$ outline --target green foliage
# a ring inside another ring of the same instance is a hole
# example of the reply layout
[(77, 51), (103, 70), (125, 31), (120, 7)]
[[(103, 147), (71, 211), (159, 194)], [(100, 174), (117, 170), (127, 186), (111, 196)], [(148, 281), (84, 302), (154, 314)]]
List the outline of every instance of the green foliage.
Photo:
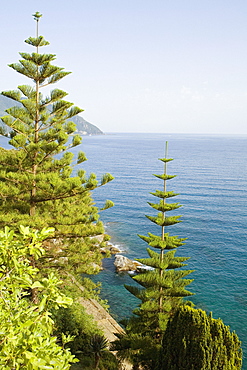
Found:
[[(15, 149), (7, 150), (0, 147), (0, 228), (10, 224), (18, 230), (19, 225), (29, 226), (40, 230), (45, 227), (55, 227), (54, 242), (47, 243), (47, 255), (40, 261), (44, 267), (53, 267), (91, 273), (98, 270), (93, 267), (103, 259), (96, 242), (88, 238), (104, 233), (103, 225), (99, 220), (98, 210), (95, 206), (90, 192), (100, 186), (104, 185), (114, 178), (109, 174), (105, 174), (99, 184), (95, 175), (86, 176), (85, 171), (79, 168), (77, 175), (73, 168), (86, 160), (85, 153), (79, 152), (77, 159), (68, 149), (77, 146), (81, 143), (81, 137), (74, 134), (77, 126), (70, 120), (82, 110), (64, 99), (67, 93), (57, 88), (51, 90), (48, 96), (44, 96), (41, 92), (42, 88), (52, 85), (62, 79), (70, 73), (52, 64), (55, 59), (55, 54), (41, 54), (38, 49), (49, 44), (37, 31), (37, 35), (24, 41), (35, 49), (33, 53), (22, 52), (20, 61), (9, 66), (15, 70), (30, 79), (34, 82), (34, 86), (20, 85), (17, 90), (6, 91), (1, 94), (13, 100), (17, 105), (6, 110), (6, 115), (1, 117), (5, 131), (5, 136), (9, 138), (9, 143)], [(37, 11), (34, 15), (38, 27), (40, 15)], [(113, 205), (108, 201), (104, 209), (108, 208)]]
[[(101, 370), (118, 370), (122, 369), (121, 365), (116, 358), (112, 353), (108, 351), (104, 351), (101, 358), (100, 359), (98, 367)], [(82, 357), (84, 358), (80, 358), (80, 362), (72, 365), (71, 369), (74, 370), (94, 370), (95, 368), (95, 362), (93, 357), (89, 355), (85, 356)]]
[[(70, 351), (64, 348), (64, 345), (74, 338), (63, 336), (63, 343), (61, 346), (57, 344), (57, 339), (53, 334), (54, 323), (51, 316), (51, 310), (61, 307), (66, 307), (72, 303), (72, 299), (67, 297), (60, 291), (59, 286), (61, 283), (53, 273), (50, 274), (45, 278), (38, 280), (38, 269), (34, 267), (30, 261), (37, 259), (44, 254), (44, 250), (41, 245), (44, 238), (54, 230), (33, 231), (26, 227), (21, 227), (18, 234), (6, 227), (4, 231), (0, 231), (0, 318), (1, 322), (0, 339), (0, 368), (12, 370), (25, 369), (29, 370), (48, 369), (69, 369), (72, 362), (76, 361)], [(30, 298), (30, 291), (35, 288), (40, 296), (37, 304), (33, 303)]]
[(148, 203), (151, 207), (159, 212), (157, 216), (147, 216), (152, 222), (161, 227), (161, 236), (149, 233), (145, 236), (139, 235), (151, 248), (147, 249), (149, 257), (137, 260), (153, 269), (136, 275), (132, 278), (141, 286), (125, 286), (129, 291), (141, 301), (140, 305), (132, 312), (137, 316), (133, 316), (125, 323), (126, 334), (119, 336), (119, 340), (113, 342), (113, 349), (117, 351), (118, 357), (130, 359), (135, 369), (164, 370), (240, 370), (242, 363), (242, 353), (239, 340), (236, 334), (230, 332), (229, 327), (225, 326), (220, 319), (216, 320), (201, 310), (197, 310), (191, 307), (191, 302), (186, 302), (182, 299), (193, 294), (185, 288), (193, 280), (184, 278), (193, 271), (184, 269), (186, 258), (175, 256), (176, 249), (184, 244), (184, 240), (165, 232), (165, 227), (179, 222), (179, 216), (166, 217), (166, 213), (180, 207), (179, 203), (166, 203), (167, 199), (176, 195), (175, 193), (166, 191), (166, 181), (174, 177), (166, 174), (167, 164), (171, 159), (164, 158), (160, 160), (164, 163), (164, 175), (154, 175), (165, 182), (162, 191), (157, 190), (151, 194), (161, 199), (158, 204)]
[(155, 210), (159, 213), (155, 216), (145, 216), (151, 221), (160, 227), (160, 235), (155, 235), (150, 233), (146, 236), (139, 235), (151, 248), (147, 249), (149, 257), (136, 260), (152, 268), (151, 270), (146, 270), (132, 277), (141, 287), (125, 285), (126, 289), (141, 301), (140, 305), (133, 311), (134, 315), (126, 322), (126, 334), (119, 337), (119, 340), (114, 342), (113, 347), (117, 352), (118, 356), (122, 357), (126, 356), (136, 367), (140, 366), (143, 368), (152, 370), (157, 366), (158, 360), (158, 354), (161, 347), (161, 342), (169, 317), (173, 315), (178, 306), (186, 303), (182, 299), (193, 294), (185, 288), (194, 280), (185, 278), (193, 271), (191, 270), (179, 269), (188, 265), (184, 263), (188, 258), (174, 256), (178, 247), (184, 244), (185, 239), (165, 233), (165, 227), (177, 224), (180, 220), (180, 216), (167, 216), (167, 212), (175, 210), (180, 207), (180, 203), (167, 203), (167, 199), (178, 195), (173, 192), (167, 192), (166, 187), (167, 181), (175, 177), (167, 175), (167, 164), (173, 159), (163, 158), (161, 160), (164, 164), (164, 174), (155, 176), (163, 181), (163, 191), (156, 190), (152, 195), (159, 198), (159, 203), (147, 203)]
[(178, 309), (174, 316), (170, 319), (164, 336), (161, 360), (160, 370), (178, 370), (182, 369), (187, 370), (240, 370), (242, 365), (242, 353), (239, 339), (235, 333), (230, 331), (230, 328), (223, 323), (221, 319), (213, 319), (211, 315), (208, 316), (204, 311), (187, 306), (183, 306)]
[[(104, 133), (96, 126), (90, 123), (83, 119), (80, 115), (77, 115), (70, 118), (68, 123), (73, 126), (73, 130), (68, 134), (72, 134), (75, 130), (80, 133), (84, 134), (95, 135), (100, 135)], [(2, 95), (0, 95), (0, 116), (4, 116), (5, 114), (6, 109), (11, 108), (13, 104), (11, 99), (6, 97)], [(60, 97), (62, 98), (67, 95), (64, 91), (63, 93), (65, 94)], [(0, 121), (0, 131), (1, 129), (4, 131)], [(59, 90), (60, 89), (55, 89), (53, 91)], [(17, 101), (16, 104), (20, 105)], [(7, 129), (7, 127), (4, 128)], [(6, 134), (6, 132), (3, 133)]]
[(106, 200), (104, 206), (100, 209), (101, 211), (104, 210), (111, 208), (114, 204), (111, 200)]
[(96, 324), (92, 319), (92, 317), (86, 314), (85, 310), (79, 302), (74, 301), (72, 305), (66, 308), (59, 308), (59, 310), (53, 311), (53, 316), (55, 323), (56, 330), (55, 333), (58, 337), (61, 337), (61, 333), (75, 337), (74, 340), (69, 343), (68, 347), (74, 355), (78, 355), (79, 351), (83, 354), (83, 356), (87, 355), (90, 342), (92, 336), (96, 334), (102, 334), (98, 328)]
[[(77, 159), (73, 163), (73, 154), (66, 151), (71, 147), (78, 146), (81, 142), (81, 137), (73, 134), (76, 128), (75, 123), (67, 121), (83, 110), (62, 99), (68, 94), (59, 89), (52, 90), (49, 96), (44, 97), (39, 90), (45, 86), (53, 84), (67, 75), (62, 68), (51, 65), (51, 61), (55, 59), (55, 54), (40, 54), (37, 48), (45, 45), (41, 35), (25, 41), (36, 49), (35, 53), (20, 53), (22, 58), (19, 63), (9, 65), (15, 70), (33, 80), (36, 88), (26, 85), (22, 85), (16, 90), (2, 92), (3, 95), (15, 101), (20, 105), (6, 109), (7, 115), (1, 117), (3, 124), (12, 130), (6, 136), (11, 138), (9, 142), (17, 151), (3, 150), (0, 162), (0, 201), (3, 208), (3, 215), (8, 209), (8, 220), (0, 216), (0, 224), (3, 226), (13, 220), (15, 224), (29, 225), (31, 221), (37, 228), (42, 218), (42, 224), (46, 223), (46, 226), (54, 225), (59, 235), (71, 234), (71, 225), (76, 225), (96, 217), (97, 210), (93, 205), (89, 192), (97, 187), (98, 183), (95, 175), (91, 174), (88, 179), (84, 176), (71, 176), (74, 165), (79, 164), (86, 160), (84, 153), (80, 152)], [(70, 221), (65, 217), (59, 217), (60, 203), (65, 208), (70, 208)], [(99, 187), (114, 179), (111, 175), (105, 174)], [(74, 204), (80, 205), (83, 210), (84, 203), (88, 210), (79, 211), (79, 206), (74, 209)], [(77, 237), (80, 233), (78, 227), (74, 232)], [(49, 211), (44, 216), (44, 212), (47, 208)], [(40, 19), (33, 15), (37, 22)], [(84, 220), (81, 219), (82, 211)], [(68, 140), (72, 134), (72, 140)], [(57, 154), (61, 154), (58, 159)], [(30, 220), (27, 215), (31, 216)]]
[(92, 336), (89, 347), (89, 351), (94, 355), (95, 363), (94, 368), (97, 369), (98, 369), (100, 359), (105, 351), (108, 349), (108, 342), (106, 338), (102, 335), (96, 334)]
[(61, 307), (56, 310), (52, 309), (52, 314), (55, 324), (55, 334), (60, 338), (63, 332), (64, 335), (74, 336), (74, 340), (69, 343), (68, 346), (73, 354), (77, 355), (79, 350), (85, 357), (88, 353), (88, 350), (92, 336), (96, 334), (102, 335), (102, 331), (98, 327), (96, 322), (92, 318), (92, 316), (87, 314), (84, 307), (80, 304), (80, 298), (83, 297), (84, 299), (93, 298), (98, 299), (99, 286), (92, 282), (90, 279), (86, 278), (78, 280), (79, 286), (77, 284), (74, 277), (71, 281), (71, 276), (68, 275), (62, 287), (62, 291), (65, 295), (73, 298), (73, 303), (67, 307)]
[[(165, 227), (173, 225), (181, 221), (178, 219), (182, 216), (167, 216), (167, 212), (173, 211), (182, 206), (178, 203), (167, 203), (167, 199), (176, 195), (172, 192), (166, 192), (166, 182), (176, 176), (167, 176), (167, 165), (172, 159), (161, 158), (161, 160), (164, 164), (164, 174), (160, 175), (154, 175), (158, 178), (163, 180), (163, 191), (157, 191), (151, 194), (160, 199), (158, 203), (147, 203), (154, 209), (158, 211), (157, 216), (145, 216), (160, 227), (161, 231), (160, 235), (155, 235), (150, 233), (146, 236), (139, 235), (151, 248), (147, 249), (149, 256), (148, 258), (138, 259), (138, 261), (153, 268), (151, 271), (146, 270), (132, 278), (141, 285), (141, 288), (133, 290), (130, 286), (125, 286), (129, 291), (142, 301), (139, 308), (134, 311), (135, 314), (141, 317), (143, 321), (149, 322), (149, 325), (142, 326), (148, 328), (150, 335), (154, 330), (158, 337), (162, 332), (167, 320), (177, 306), (183, 303), (182, 298), (193, 294), (185, 288), (194, 280), (184, 278), (192, 272), (192, 270), (177, 270), (187, 265), (184, 262), (189, 258), (179, 257), (175, 257), (176, 249), (183, 244), (185, 239), (165, 233)], [(152, 248), (158, 249), (158, 252), (154, 251)]]
[(125, 334), (116, 334), (119, 339), (112, 343), (111, 348), (113, 351), (117, 351), (117, 356), (121, 362), (122, 361), (126, 360), (132, 364), (133, 364), (133, 369), (147, 369), (154, 370), (159, 357), (160, 349), (161, 345), (153, 340), (151, 336), (140, 334), (142, 333), (134, 333), (129, 330), (129, 332)]
[[(94, 330), (91, 333), (86, 340), (80, 343), (78, 341), (77, 345), (78, 349), (76, 351), (77, 356), (80, 361), (78, 368), (82, 368), (86, 370), (100, 369), (101, 370), (118, 370), (120, 367), (119, 363), (115, 356), (109, 351), (108, 346), (109, 346), (108, 342), (102, 334), (98, 331)], [(81, 344), (81, 347), (78, 347), (79, 344)], [(73, 354), (73, 347), (72, 352)]]

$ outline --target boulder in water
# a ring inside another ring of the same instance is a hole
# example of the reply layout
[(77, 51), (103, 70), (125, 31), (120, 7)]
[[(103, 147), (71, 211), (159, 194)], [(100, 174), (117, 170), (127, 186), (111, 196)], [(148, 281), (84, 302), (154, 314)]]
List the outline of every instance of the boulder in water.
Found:
[(141, 265), (139, 262), (130, 260), (130, 259), (122, 255), (119, 255), (119, 254), (115, 256), (114, 266), (116, 267), (117, 272), (126, 271), (136, 271), (137, 267)]

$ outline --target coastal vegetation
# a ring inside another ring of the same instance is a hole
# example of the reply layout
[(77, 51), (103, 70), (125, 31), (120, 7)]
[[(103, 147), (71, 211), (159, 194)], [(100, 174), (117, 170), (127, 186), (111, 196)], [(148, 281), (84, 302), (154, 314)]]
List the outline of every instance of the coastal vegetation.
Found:
[(160, 370), (178, 370), (182, 369), (187, 370), (207, 369), (214, 370), (222, 369), (227, 370), (234, 370), (241, 369), (242, 365), (242, 355), (241, 344), (238, 337), (235, 332), (231, 332), (229, 327), (224, 324), (221, 319), (214, 319), (211, 314), (207, 315), (205, 311), (184, 305), (180, 307), (169, 321), (163, 339), (160, 364)]
[[(78, 133), (81, 135), (103, 135), (103, 132), (95, 125), (87, 121), (82, 117), (80, 115), (76, 115), (76, 116), (70, 118), (70, 120), (76, 124), (76, 133)], [(5, 115), (5, 112), (7, 109), (12, 107), (13, 103), (11, 99), (6, 97), (2, 95), (0, 95), (0, 117)], [(8, 131), (8, 127), (4, 127), (6, 128), (4, 129)], [(19, 107), (20, 105), (16, 102)]]
[[(65, 347), (66, 343), (73, 339), (71, 336), (62, 335), (60, 344), (55, 336), (53, 336), (54, 322), (51, 317), (51, 310), (61, 307), (66, 307), (72, 303), (72, 299), (68, 297), (61, 292), (59, 287), (62, 282), (51, 272), (44, 278), (40, 278), (38, 269), (32, 266), (31, 259), (35, 260), (45, 253), (41, 242), (54, 231), (51, 229), (44, 229), (39, 232), (35, 231), (31, 231), (28, 227), (21, 227), (18, 233), (16, 234), (6, 226), (4, 231), (0, 231), (0, 311), (1, 324), (0, 341), (0, 369), (28, 369), (32, 370), (48, 368), (51, 369), (69, 369), (71, 363), (76, 361), (75, 357)], [(32, 289), (37, 289), (39, 300), (37, 304), (32, 304), (30, 298), (30, 293)]]
[(163, 184), (162, 190), (157, 190), (151, 194), (161, 200), (157, 203), (147, 203), (159, 214), (155, 216), (145, 216), (160, 228), (160, 235), (148, 234), (148, 236), (139, 235), (149, 246), (147, 250), (149, 258), (136, 259), (148, 268), (131, 277), (141, 286), (126, 285), (127, 290), (141, 301), (138, 307), (134, 309), (132, 317), (124, 322), (126, 333), (117, 335), (118, 339), (112, 344), (112, 348), (122, 360), (127, 358), (133, 365), (133, 369), (160, 370), (206, 370), (220, 369), (224, 370), (241, 369), (242, 363), (242, 353), (240, 341), (235, 333), (231, 333), (229, 328), (220, 319), (216, 320), (207, 315), (205, 311), (193, 308), (193, 303), (184, 299), (194, 294), (185, 288), (194, 280), (185, 278), (194, 271), (185, 269), (187, 257), (179, 257), (175, 255), (178, 247), (183, 245), (186, 239), (173, 236), (165, 232), (165, 228), (180, 222), (180, 216), (167, 216), (167, 212), (174, 211), (180, 207), (179, 203), (170, 203), (166, 201), (178, 195), (172, 191), (167, 191), (167, 181), (175, 177), (167, 174), (167, 165), (172, 159), (168, 157), (168, 143), (166, 143), (166, 157), (160, 159), (164, 164), (163, 174), (154, 176), (162, 180)]
[[(87, 177), (84, 170), (80, 168), (75, 175), (75, 168), (86, 160), (85, 154), (80, 150), (75, 160), (73, 153), (68, 150), (81, 144), (81, 135), (75, 134), (76, 126), (69, 120), (83, 110), (62, 99), (68, 94), (57, 88), (50, 91), (50, 94), (44, 97), (41, 92), (43, 88), (55, 84), (70, 73), (50, 63), (55, 59), (55, 54), (40, 54), (39, 49), (49, 44), (44, 38), (38, 34), (38, 23), (41, 15), (37, 12), (34, 16), (37, 23), (37, 36), (28, 38), (25, 42), (36, 50), (32, 53), (20, 53), (22, 60), (9, 66), (16, 71), (34, 82), (34, 87), (27, 85), (18, 86), (17, 90), (5, 91), (1, 93), (19, 104), (7, 109), (5, 116), (1, 117), (3, 123), (2, 132), (9, 140), (9, 144), (15, 149), (8, 149), (1, 148), (0, 167), (0, 189), (1, 199), (0, 226), (12, 225), (16, 230), (20, 225), (32, 227), (39, 230), (45, 227), (54, 227), (54, 237), (47, 239), (47, 256), (36, 262), (44, 270), (49, 267), (58, 270), (74, 271), (72, 273), (93, 272), (102, 259), (98, 244), (104, 245), (106, 238), (100, 243), (92, 237), (104, 233), (103, 223), (99, 221), (99, 211), (94, 205), (90, 192), (100, 186), (104, 185), (114, 178), (109, 174), (105, 174), (99, 184), (94, 173)], [(107, 201), (103, 210), (113, 205)]]
[(167, 165), (172, 159), (167, 157), (168, 153), (168, 143), (166, 143), (166, 157), (160, 159), (164, 166), (164, 172), (160, 175), (153, 175), (163, 182), (162, 190), (157, 190), (151, 194), (160, 200), (155, 203), (148, 203), (152, 208), (159, 213), (155, 216), (146, 216), (149, 220), (157, 225), (160, 231), (159, 235), (148, 233), (148, 236), (139, 235), (149, 246), (147, 250), (149, 257), (147, 258), (137, 259), (137, 261), (150, 268), (132, 277), (141, 287), (126, 285), (127, 290), (141, 301), (138, 307), (133, 311), (134, 315), (125, 323), (126, 334), (119, 335), (119, 340), (113, 343), (113, 349), (118, 351), (118, 355), (123, 359), (126, 355), (128, 360), (132, 361), (136, 368), (145, 366), (149, 369), (157, 368), (163, 337), (169, 318), (173, 316), (180, 305), (191, 304), (182, 299), (193, 294), (185, 288), (194, 280), (184, 278), (194, 271), (183, 269), (186, 265), (187, 257), (177, 257), (176, 252), (178, 247), (184, 244), (185, 238), (180, 238), (176, 236), (171, 236), (165, 229), (180, 222), (180, 215), (172, 216), (167, 216), (167, 212), (174, 211), (182, 206), (178, 203), (169, 203), (166, 201), (179, 195), (171, 191), (167, 191), (167, 182), (175, 177), (167, 174)]
[[(80, 275), (97, 273), (103, 257), (100, 247), (104, 247), (108, 239), (91, 195), (93, 190), (108, 183), (114, 178), (107, 172), (99, 182), (94, 174), (87, 176), (81, 165), (86, 159), (84, 152), (79, 152), (76, 159), (69, 150), (80, 145), (81, 137), (76, 132), (75, 118), (82, 110), (64, 99), (67, 94), (59, 89), (53, 89), (45, 97), (41, 92), (51, 85), (58, 82), (70, 73), (52, 64), (55, 59), (55, 54), (40, 54), (40, 48), (49, 44), (39, 33), (39, 21), (42, 15), (37, 12), (34, 16), (37, 28), (36, 37), (31, 37), (24, 41), (35, 49), (33, 53), (20, 53), (22, 60), (9, 66), (35, 83), (34, 86), (22, 85), (16, 90), (2, 92), (3, 96), (14, 101), (17, 105), (8, 107), (2, 119), (1, 134), (7, 138), (12, 149), (0, 148), (0, 289), (0, 314), (2, 322), (0, 334), (0, 366), (5, 369), (67, 369), (72, 368), (116, 370), (122, 366), (120, 362), (127, 359), (133, 365), (133, 369), (162, 370), (194, 369), (199, 370), (240, 370), (242, 363), (242, 354), (239, 339), (220, 319), (216, 320), (201, 310), (195, 308), (187, 298), (194, 294), (186, 288), (193, 280), (186, 277), (194, 271), (186, 269), (188, 257), (177, 257), (176, 250), (185, 243), (185, 239), (168, 234), (165, 229), (180, 222), (180, 215), (170, 216), (166, 214), (181, 208), (179, 203), (168, 203), (169, 199), (178, 195), (167, 189), (167, 182), (174, 177), (167, 174), (167, 164), (173, 160), (168, 157), (168, 148), (165, 157), (160, 159), (164, 167), (163, 173), (155, 176), (163, 182), (162, 190), (157, 190), (151, 194), (160, 202), (148, 204), (159, 214), (146, 217), (160, 229), (159, 236), (148, 232), (148, 236), (139, 235), (148, 245), (148, 257), (137, 260), (150, 268), (133, 276), (136, 286), (126, 285), (127, 290), (141, 301), (133, 312), (133, 316), (124, 323), (125, 333), (118, 335), (118, 340), (112, 344), (111, 349), (117, 352), (117, 359), (109, 350), (109, 344), (101, 331), (87, 314), (79, 302), (79, 296), (98, 298), (98, 286), (87, 278), (82, 279)], [(113, 205), (111, 201), (106, 201), (102, 211)], [(84, 288), (79, 290), (74, 281), (78, 281)]]
[[(82, 273), (89, 274), (98, 272), (103, 256), (100, 249), (109, 238), (105, 233), (103, 224), (99, 220), (99, 210), (95, 206), (90, 191), (106, 184), (114, 178), (109, 174), (105, 174), (99, 183), (94, 173), (87, 176), (81, 165), (86, 159), (85, 153), (79, 151), (77, 158), (68, 150), (80, 145), (82, 137), (76, 133), (76, 124), (70, 120), (83, 110), (63, 99), (68, 94), (57, 88), (50, 91), (48, 95), (42, 95), (42, 88), (47, 93), (47, 88), (68, 75), (63, 68), (52, 65), (55, 54), (40, 54), (40, 48), (50, 44), (39, 33), (38, 27), (41, 14), (37, 12), (33, 15), (37, 25), (36, 36), (28, 38), (25, 42), (35, 49), (32, 53), (20, 53), (22, 60), (9, 66), (33, 82), (35, 86), (21, 85), (15, 90), (1, 92), (3, 96), (12, 100), (16, 105), (8, 108), (2, 119), (1, 134), (6, 137), (12, 149), (0, 148), (0, 226), (2, 230), (11, 225), (14, 240), (24, 230), (28, 229), (43, 233), (42, 246), (46, 253), (26, 254), (27, 260), (41, 281), (53, 276), (54, 281), (62, 281), (59, 286), (62, 295), (69, 296), (70, 306), (60, 305), (51, 306), (50, 311), (45, 315), (50, 317), (51, 311), (55, 326), (51, 318), (47, 325), (47, 335), (49, 334), (51, 342), (47, 341), (47, 349), (55, 343), (57, 339), (52, 335), (56, 332), (58, 340), (63, 340), (65, 334), (75, 339), (71, 348), (72, 352), (77, 350), (78, 345), (86, 351), (92, 335), (102, 334), (88, 315), (84, 314), (81, 306), (79, 311), (77, 296), (81, 294), (99, 299), (97, 293), (99, 287), (90, 280), (81, 278)], [(26, 306), (34, 313), (42, 302), (40, 295), (40, 285), (36, 283), (24, 287), (30, 292), (25, 298)], [(20, 316), (20, 321), (15, 321), (17, 331), (26, 325), (27, 316)], [(78, 291), (76, 284), (73, 284), (71, 276), (84, 286), (84, 293)], [(105, 210), (113, 205), (111, 201), (107, 201), (101, 210)], [(5, 289), (11, 293), (12, 289), (8, 287), (8, 280), (4, 276)], [(21, 280), (16, 277), (16, 284), (20, 281), (20, 290), (23, 288)], [(68, 355), (68, 364), (73, 357), (67, 349)], [(56, 369), (69, 368), (61, 363)], [(52, 232), (45, 233), (41, 231), (52, 228)], [(20, 301), (16, 302), (17, 306), (23, 302), (20, 295)], [(15, 364), (10, 369), (17, 369), (19, 365)], [(36, 368), (29, 365), (30, 370)], [(76, 165), (79, 169), (76, 173)]]

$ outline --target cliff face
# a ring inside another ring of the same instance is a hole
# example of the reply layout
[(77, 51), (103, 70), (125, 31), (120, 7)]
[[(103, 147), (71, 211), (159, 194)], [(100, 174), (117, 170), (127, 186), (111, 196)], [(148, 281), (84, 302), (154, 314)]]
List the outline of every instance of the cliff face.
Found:
[[(80, 116), (76, 116), (71, 119), (76, 125), (77, 127), (77, 132), (82, 135), (102, 135), (103, 133), (98, 127), (88, 122), (81, 117)], [(19, 104), (13, 101), (13, 100), (1, 95), (0, 96), (0, 117), (6, 115), (5, 110), (15, 105)], [(0, 124), (1, 126), (1, 122), (0, 120)]]
[(76, 124), (78, 133), (82, 134), (83, 135), (102, 135), (103, 133), (99, 128), (83, 119), (81, 116), (78, 115), (74, 117), (70, 120), (72, 121)]

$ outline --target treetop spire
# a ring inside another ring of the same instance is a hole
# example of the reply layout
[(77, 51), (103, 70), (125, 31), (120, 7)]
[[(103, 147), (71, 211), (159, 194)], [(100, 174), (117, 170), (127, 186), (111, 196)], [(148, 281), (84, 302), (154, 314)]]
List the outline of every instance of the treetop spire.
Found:
[(38, 12), (37, 12), (31, 16), (35, 17), (34, 18), (35, 21), (36, 19), (37, 23), (42, 16), (42, 14)]
[[(36, 37), (37, 39), (39, 35), (39, 31), (38, 24), (39, 20), (42, 16), (42, 14), (38, 12), (37, 12), (33, 14), (34, 19), (37, 23), (36, 24)], [(37, 54), (38, 52), (38, 45), (37, 47)]]

